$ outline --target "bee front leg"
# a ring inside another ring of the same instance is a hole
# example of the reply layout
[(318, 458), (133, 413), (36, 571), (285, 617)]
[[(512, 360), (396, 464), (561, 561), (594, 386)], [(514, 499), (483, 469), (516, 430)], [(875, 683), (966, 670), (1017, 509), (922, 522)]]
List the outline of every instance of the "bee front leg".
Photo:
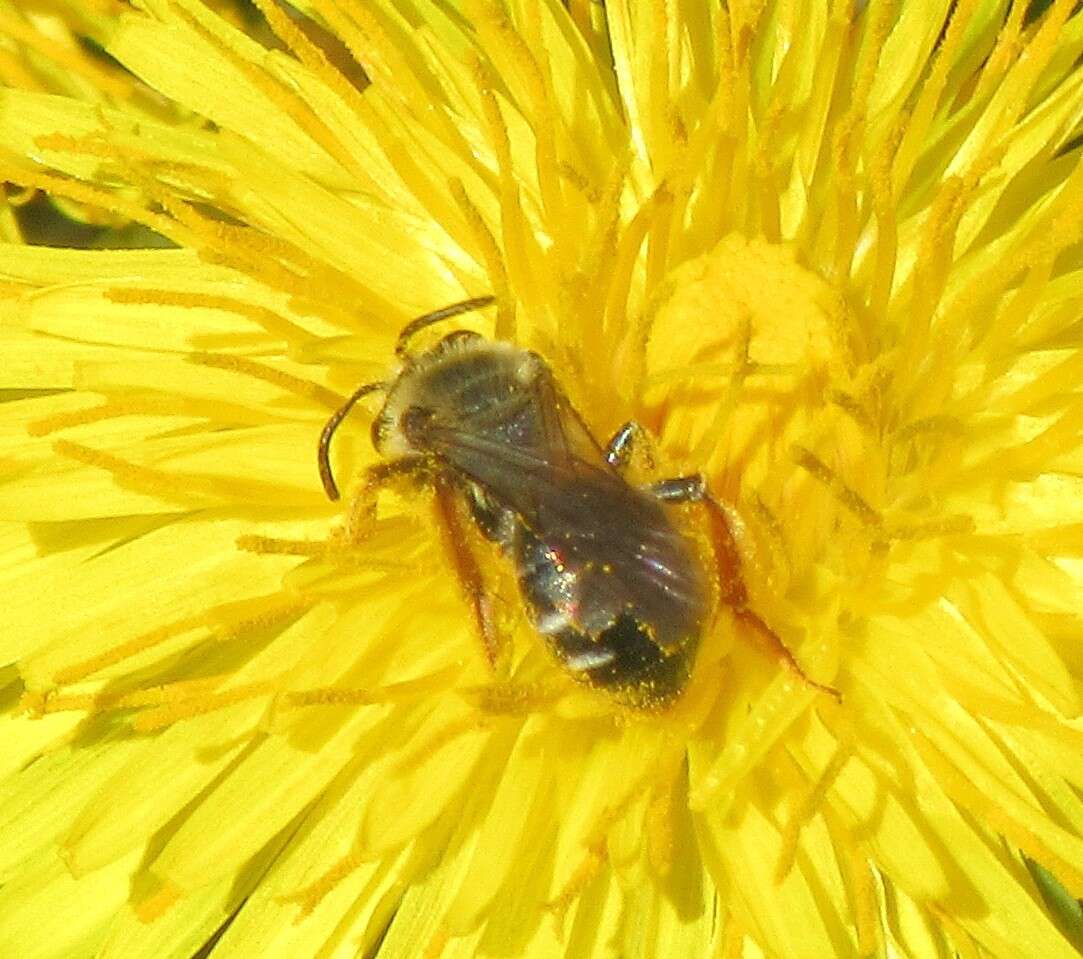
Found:
[(646, 490), (665, 503), (694, 503), (702, 505), (710, 516), (712, 540), (718, 573), (718, 583), (721, 601), (730, 608), (737, 619), (750, 628), (751, 636), (763, 650), (779, 661), (806, 685), (841, 702), (841, 694), (833, 687), (817, 682), (807, 675), (792, 653), (775, 631), (748, 605), (748, 595), (742, 572), (742, 558), (737, 539), (744, 527), (736, 513), (712, 497), (701, 474), (666, 479), (649, 485)]
[(367, 468), (359, 490), (351, 497), (346, 513), (345, 536), (348, 542), (355, 543), (363, 541), (375, 523), (377, 499), (380, 490), (397, 482), (407, 482), (416, 488), (421, 489), (433, 485), (434, 469), (428, 459), (411, 457), (377, 463)]

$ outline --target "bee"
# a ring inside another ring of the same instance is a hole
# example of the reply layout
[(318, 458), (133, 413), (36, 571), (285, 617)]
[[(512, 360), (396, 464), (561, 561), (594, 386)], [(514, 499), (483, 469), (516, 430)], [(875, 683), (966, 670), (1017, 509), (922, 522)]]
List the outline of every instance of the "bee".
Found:
[[(362, 385), (326, 423), (318, 443), (318, 469), (329, 499), (340, 498), (328, 460), (332, 436), (358, 399), (382, 391), (385, 400), (371, 427), (372, 443), (384, 460), (369, 469), (365, 485), (370, 491), (399, 477), (434, 488), (457, 573), (472, 603), (486, 649), (494, 663), (499, 642), (480, 568), (467, 543), (465, 523), (470, 523), (511, 562), (527, 617), (558, 663), (571, 677), (637, 710), (663, 709), (676, 701), (689, 682), (700, 643), (718, 597), (762, 624), (747, 608), (729, 522), (699, 475), (678, 477), (638, 487), (626, 479), (626, 468), (643, 429), (629, 421), (602, 448), (558, 384), (550, 367), (538, 353), (466, 330), (451, 331), (427, 350), (411, 354), (409, 344), (418, 332), (438, 322), (490, 305), (494, 298), (478, 296), (414, 319), (401, 331), (395, 353), (403, 365), (392, 380)], [(671, 512), (673, 503), (704, 503), (723, 547), (716, 549), (718, 585), (712, 581), (701, 545), (680, 529)]]

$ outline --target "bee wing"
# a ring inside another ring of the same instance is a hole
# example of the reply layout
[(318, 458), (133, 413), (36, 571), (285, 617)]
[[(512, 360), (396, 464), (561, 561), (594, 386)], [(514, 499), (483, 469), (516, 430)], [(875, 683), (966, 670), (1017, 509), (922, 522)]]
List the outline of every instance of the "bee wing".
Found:
[(455, 470), (484, 487), (500, 503), (515, 512), (535, 531), (567, 530), (571, 532), (597, 523), (597, 518), (591, 514), (583, 495), (571, 495), (575, 489), (582, 493), (593, 489), (596, 500), (603, 489), (612, 495), (628, 488), (609, 472), (570, 453), (566, 448), (541, 446), (525, 447), (486, 437), (464, 429), (448, 427), (432, 427), (427, 432), (427, 443)]
[(535, 383), (536, 397), (535, 408), (539, 410), (542, 420), (542, 432), (544, 439), (544, 454), (547, 462), (562, 462), (576, 472), (580, 472), (576, 467), (587, 466), (593, 471), (605, 472), (592, 464), (603, 462), (604, 456), (603, 451), (580, 416), (575, 407), (562, 392), (547, 367)]
[[(641, 621), (664, 627), (672, 621), (683, 621), (684, 610), (702, 603), (702, 582), (679, 532), (665, 519), (662, 507), (652, 498), (628, 485), (608, 468), (588, 462), (564, 449), (550, 450), (524, 448), (452, 428), (434, 428), (427, 437), (435, 450), (457, 471), (485, 488), (499, 503), (512, 510), (535, 535), (580, 570), (582, 588), (590, 593), (590, 602), (586, 605), (602, 622), (610, 621), (623, 610), (633, 608)], [(677, 629), (659, 628), (656, 641), (664, 648), (679, 640)]]

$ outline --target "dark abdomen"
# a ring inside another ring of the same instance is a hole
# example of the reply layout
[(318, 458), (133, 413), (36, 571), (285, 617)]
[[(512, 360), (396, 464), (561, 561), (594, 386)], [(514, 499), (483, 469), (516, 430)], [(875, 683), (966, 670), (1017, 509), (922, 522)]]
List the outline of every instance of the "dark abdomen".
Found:
[[(661, 708), (676, 699), (688, 683), (703, 626), (704, 599), (697, 570), (684, 542), (667, 524), (665, 528), (673, 537), (671, 554), (660, 558), (647, 549), (642, 557), (624, 557), (613, 563), (583, 557), (582, 552), (544, 541), (520, 524), (513, 545), (520, 588), (532, 621), (564, 668), (578, 679), (635, 708)], [(655, 581), (658, 565), (665, 566), (666, 578), (675, 582), (677, 589)]]

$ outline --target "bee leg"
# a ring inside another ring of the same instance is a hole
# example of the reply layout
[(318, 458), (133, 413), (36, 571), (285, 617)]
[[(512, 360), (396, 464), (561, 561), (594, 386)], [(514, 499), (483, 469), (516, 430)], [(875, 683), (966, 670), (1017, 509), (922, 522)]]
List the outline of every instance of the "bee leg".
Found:
[(405, 480), (419, 489), (432, 484), (434, 475), (432, 464), (424, 458), (403, 458), (374, 464), (366, 470), (360, 490), (351, 499), (347, 508), (345, 533), (348, 541), (355, 543), (363, 540), (374, 523), (376, 516), (376, 501), (380, 488)]
[(605, 456), (607, 463), (620, 471), (626, 467), (638, 449), (647, 470), (652, 470), (655, 466), (650, 434), (639, 422), (632, 420), (622, 425), (610, 439), (606, 445)]
[(463, 514), (462, 498), (457, 489), (447, 480), (437, 477), (434, 482), (436, 507), (441, 521), (445, 549), (464, 593), (472, 609), (478, 634), (488, 663), (496, 671), (501, 663), (505, 646), (496, 622), (493, 591), (487, 590), (480, 564), (471, 547), (469, 522)]
[(841, 702), (841, 693), (833, 687), (817, 682), (808, 676), (779, 636), (759, 615), (749, 608), (747, 591), (742, 574), (742, 560), (735, 530), (739, 533), (743, 525), (736, 514), (711, 496), (701, 474), (666, 479), (650, 485), (646, 489), (663, 502), (702, 504), (711, 519), (711, 539), (715, 552), (721, 601), (730, 607), (735, 617), (751, 629), (751, 634), (762, 649), (779, 661), (804, 684)]

